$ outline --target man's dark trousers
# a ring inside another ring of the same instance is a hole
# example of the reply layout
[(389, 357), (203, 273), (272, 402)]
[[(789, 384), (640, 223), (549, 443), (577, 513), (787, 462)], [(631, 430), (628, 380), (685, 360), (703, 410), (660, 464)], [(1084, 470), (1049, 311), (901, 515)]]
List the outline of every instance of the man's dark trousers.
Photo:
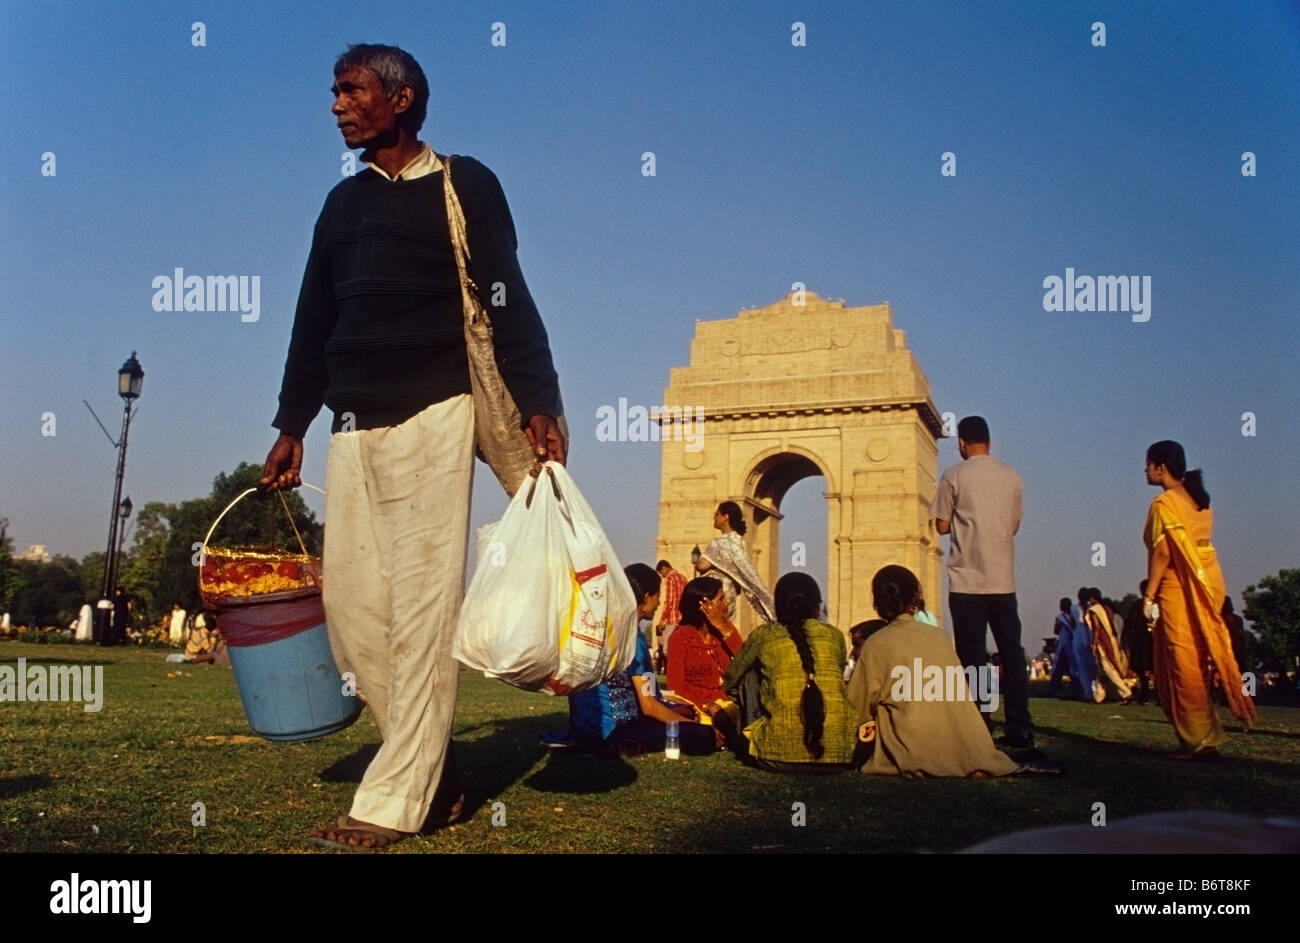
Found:
[[(999, 686), (1006, 718), (1005, 731), (1010, 740), (1032, 739), (1033, 729), (1028, 706), (1028, 680), (1025, 656), (1021, 641), (1021, 627), (1015, 594), (973, 594), (952, 592), (948, 598), (953, 619), (954, 639), (957, 654), (964, 667), (988, 665), (986, 630), (991, 629), (1003, 668)], [(989, 714), (984, 712), (985, 721), (989, 723)]]

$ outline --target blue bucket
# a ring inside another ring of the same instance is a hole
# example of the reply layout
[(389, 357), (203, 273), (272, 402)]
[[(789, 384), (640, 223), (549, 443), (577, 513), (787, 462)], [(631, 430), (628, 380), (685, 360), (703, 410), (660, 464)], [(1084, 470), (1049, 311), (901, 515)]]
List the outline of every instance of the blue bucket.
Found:
[(204, 542), (205, 558), (200, 569), (200, 591), (206, 605), (215, 609), (247, 720), (256, 734), (275, 742), (297, 742), (313, 740), (348, 727), (359, 717), (363, 705), (352, 684), (345, 686), (332, 656), (321, 595), (321, 562), (305, 553), (297, 555), (218, 550), (207, 546), (213, 530), (234, 504), (257, 489), (249, 489), (232, 501), (212, 525)]
[(355, 686), (344, 685), (332, 656), (318, 588), (237, 599), (227, 597), (216, 601), (219, 628), (226, 642), (238, 690), (250, 727), (260, 736), (276, 742), (298, 742), (316, 739), (350, 726), (360, 714), (363, 704), (355, 694), (344, 693)]

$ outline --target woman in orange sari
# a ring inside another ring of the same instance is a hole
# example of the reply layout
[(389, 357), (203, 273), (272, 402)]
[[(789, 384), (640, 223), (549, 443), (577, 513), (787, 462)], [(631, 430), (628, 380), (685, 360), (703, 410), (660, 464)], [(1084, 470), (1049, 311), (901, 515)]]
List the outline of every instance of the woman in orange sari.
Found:
[(1153, 628), (1154, 671), (1161, 702), (1181, 744), (1174, 759), (1189, 759), (1215, 755), (1227, 736), (1216, 714), (1210, 692), (1211, 665), (1221, 673), (1228, 705), (1247, 730), (1257, 717), (1253, 702), (1242, 690), (1240, 670), (1232, 652), (1229, 634), (1220, 612), (1227, 591), (1211, 539), (1213, 518), (1200, 470), (1187, 471), (1184, 449), (1179, 443), (1165, 439), (1148, 448), (1145, 468), (1148, 484), (1163, 488), (1150, 507), (1143, 538), (1148, 550), (1148, 594), (1141, 603), (1148, 622)]

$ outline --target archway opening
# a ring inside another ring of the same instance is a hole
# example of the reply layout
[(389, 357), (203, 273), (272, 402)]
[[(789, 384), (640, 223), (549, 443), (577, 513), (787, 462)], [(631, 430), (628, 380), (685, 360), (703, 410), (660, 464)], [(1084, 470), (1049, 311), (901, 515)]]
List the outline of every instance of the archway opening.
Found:
[(824, 600), (828, 598), (829, 591), (828, 570), (828, 516), (827, 503), (824, 496), (827, 490), (826, 480), (821, 474), (803, 478), (793, 484), (781, 500), (779, 506), (782, 513), (780, 528), (781, 558), (778, 562), (778, 577), (786, 572), (799, 571), (806, 572), (816, 580)]
[[(795, 569), (807, 572), (817, 580), (829, 608), (832, 600), (828, 558), (828, 510), (824, 496), (828, 487), (823, 468), (809, 456), (792, 452), (785, 452), (763, 458), (748, 477), (746, 492), (747, 513), (755, 523), (755, 531), (749, 543), (756, 567), (768, 586), (773, 589), (780, 576)], [(753, 627), (742, 624), (742, 631)]]

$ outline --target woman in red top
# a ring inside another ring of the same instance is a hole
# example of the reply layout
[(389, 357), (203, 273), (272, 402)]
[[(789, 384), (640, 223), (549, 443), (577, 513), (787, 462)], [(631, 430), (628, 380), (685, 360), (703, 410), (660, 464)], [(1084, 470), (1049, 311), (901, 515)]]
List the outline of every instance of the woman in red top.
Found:
[(731, 705), (722, 689), (722, 681), (733, 656), (741, 647), (743, 640), (727, 616), (727, 607), (721, 582), (711, 577), (703, 577), (690, 581), (683, 591), (680, 603), (681, 622), (678, 628), (670, 637), (668, 645), (668, 684), (675, 694), (697, 706), (703, 715), (711, 716)]

